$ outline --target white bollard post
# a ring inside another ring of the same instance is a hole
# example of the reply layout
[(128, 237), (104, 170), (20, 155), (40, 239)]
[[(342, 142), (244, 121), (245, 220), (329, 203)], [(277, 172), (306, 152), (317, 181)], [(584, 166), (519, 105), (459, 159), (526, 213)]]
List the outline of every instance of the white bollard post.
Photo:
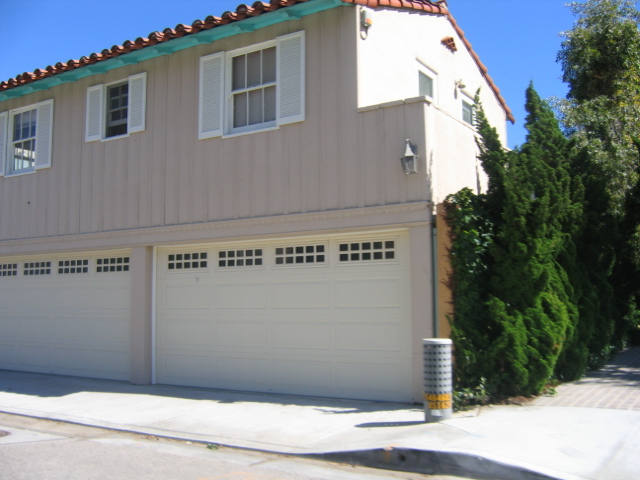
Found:
[(425, 420), (427, 423), (438, 422), (452, 417), (452, 341), (449, 339), (423, 339), (424, 373), (424, 400)]

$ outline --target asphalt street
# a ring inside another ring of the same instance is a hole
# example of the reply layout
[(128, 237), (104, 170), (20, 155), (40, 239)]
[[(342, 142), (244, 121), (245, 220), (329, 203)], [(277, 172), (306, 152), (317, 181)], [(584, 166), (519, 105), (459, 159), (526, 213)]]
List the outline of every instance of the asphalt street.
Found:
[(54, 421), (4, 414), (0, 414), (0, 479), (5, 480), (194, 480), (441, 480), (456, 478), (396, 472), (296, 458), (289, 456), (239, 450), (211, 445), (101, 429)]

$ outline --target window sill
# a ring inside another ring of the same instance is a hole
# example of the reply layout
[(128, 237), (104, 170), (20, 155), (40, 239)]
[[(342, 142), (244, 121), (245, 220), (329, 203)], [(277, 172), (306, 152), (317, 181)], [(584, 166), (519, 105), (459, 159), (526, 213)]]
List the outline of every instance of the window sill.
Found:
[(360, 113), (380, 109), (395, 107), (401, 105), (407, 104), (418, 103), (422, 102), (430, 105), (434, 103), (433, 98), (428, 96), (418, 96), (414, 97), (392, 101), (360, 107), (356, 110)]
[(247, 130), (248, 131), (235, 132), (227, 134), (223, 134), (222, 137), (223, 139), (237, 137), (245, 135), (249, 135), (251, 134), (278, 130), (279, 128), (278, 124), (274, 126), (271, 126), (257, 129)]
[(34, 168), (30, 169), (16, 172), (8, 173), (5, 174), (5, 178), (22, 176), (31, 174), (36, 173), (37, 170)]
[(100, 140), (102, 142), (107, 142), (120, 139), (127, 138), (131, 135), (128, 133), (126, 134), (109, 137), (106, 137)]

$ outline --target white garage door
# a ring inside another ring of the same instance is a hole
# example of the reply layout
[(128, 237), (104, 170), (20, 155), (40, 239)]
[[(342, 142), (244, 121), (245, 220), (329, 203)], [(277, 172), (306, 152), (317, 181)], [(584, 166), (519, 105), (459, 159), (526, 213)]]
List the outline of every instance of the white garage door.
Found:
[(316, 238), (160, 249), (158, 256), (157, 351), (157, 383), (268, 392), (396, 401), (411, 401), (411, 325), (408, 244), (408, 233), (395, 233), (390, 235)]
[(0, 369), (126, 380), (129, 379), (129, 354), (131, 287), (128, 251), (98, 253), (80, 253), (73, 255), (55, 255), (6, 259), (0, 259)]

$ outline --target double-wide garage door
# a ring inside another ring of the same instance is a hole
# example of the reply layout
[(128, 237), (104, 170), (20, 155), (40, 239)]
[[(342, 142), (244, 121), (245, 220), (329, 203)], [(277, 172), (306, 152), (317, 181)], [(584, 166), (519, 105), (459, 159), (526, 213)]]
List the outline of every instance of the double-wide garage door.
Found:
[(131, 287), (128, 251), (37, 256), (17, 258), (3, 258), (0, 263), (0, 369), (129, 380), (129, 354)]
[(256, 391), (381, 400), (406, 401), (411, 400), (411, 326), (408, 237), (405, 233), (391, 234), (278, 240), (159, 249), (157, 272), (157, 383)]

